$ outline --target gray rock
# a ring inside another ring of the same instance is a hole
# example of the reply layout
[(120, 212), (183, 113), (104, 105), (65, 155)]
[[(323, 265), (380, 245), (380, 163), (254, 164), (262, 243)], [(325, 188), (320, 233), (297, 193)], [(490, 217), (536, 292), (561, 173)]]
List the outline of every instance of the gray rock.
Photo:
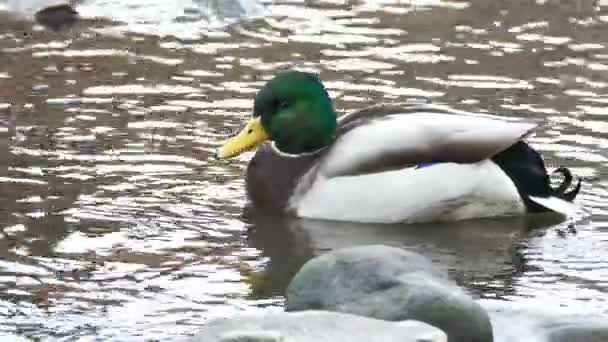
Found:
[(549, 342), (608, 342), (608, 325), (603, 325), (591, 323), (589, 324), (569, 324), (552, 330), (549, 334)]
[(187, 340), (193, 342), (339, 342), (447, 342), (447, 337), (442, 331), (425, 323), (413, 321), (390, 322), (352, 315), (332, 312), (312, 311), (293, 313), (280, 312), (261, 315), (246, 315), (225, 319), (216, 319), (208, 322), (198, 334)]
[(303, 266), (293, 279), (287, 290), (285, 307), (287, 311), (297, 311), (314, 309), (342, 312), (391, 321), (412, 320), (422, 321), (437, 327), (446, 332), (451, 342), (493, 342), (492, 328), (489, 317), (485, 310), (458, 287), (447, 279), (444, 273), (422, 256), (396, 248), (380, 245), (371, 245), (336, 250), (312, 259)]

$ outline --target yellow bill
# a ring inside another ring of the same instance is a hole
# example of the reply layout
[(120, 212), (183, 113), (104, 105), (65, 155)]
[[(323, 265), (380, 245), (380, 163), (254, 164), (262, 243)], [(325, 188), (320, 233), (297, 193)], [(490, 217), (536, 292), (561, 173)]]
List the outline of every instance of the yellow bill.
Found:
[(261, 122), (261, 118), (257, 117), (250, 120), (242, 130), (237, 135), (226, 142), (222, 147), (218, 149), (216, 156), (220, 159), (234, 157), (242, 153), (253, 149), (269, 139), (269, 135), (264, 128)]

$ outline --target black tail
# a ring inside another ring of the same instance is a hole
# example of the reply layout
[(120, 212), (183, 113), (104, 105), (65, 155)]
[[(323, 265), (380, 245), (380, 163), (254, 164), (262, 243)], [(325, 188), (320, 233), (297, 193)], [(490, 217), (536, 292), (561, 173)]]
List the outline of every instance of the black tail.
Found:
[(571, 202), (576, 198), (581, 186), (581, 179), (572, 191), (566, 192), (571, 185), (573, 180), (572, 172), (563, 166), (557, 169), (552, 173), (561, 173), (564, 177), (563, 182), (556, 188), (552, 188), (550, 184), (550, 178), (545, 167), (544, 162), (540, 154), (521, 140), (506, 150), (496, 155), (492, 159), (509, 177), (515, 185), (529, 212), (543, 212), (548, 210), (546, 208), (530, 200), (529, 196), (547, 197), (554, 196), (565, 200)]

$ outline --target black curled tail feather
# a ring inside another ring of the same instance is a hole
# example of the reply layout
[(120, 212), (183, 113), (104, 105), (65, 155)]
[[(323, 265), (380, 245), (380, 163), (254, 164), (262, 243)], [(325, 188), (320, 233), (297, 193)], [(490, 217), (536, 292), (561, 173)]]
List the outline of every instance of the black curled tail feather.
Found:
[(581, 186), (582, 180), (579, 178), (576, 186), (571, 190), (567, 192), (566, 190), (570, 187), (574, 178), (571, 172), (568, 168), (564, 167), (559, 167), (552, 172), (554, 173), (558, 173), (562, 175), (564, 179), (560, 185), (556, 188), (552, 190), (553, 196), (563, 199), (567, 201), (572, 202), (578, 194), (580, 190)]
[(550, 177), (546, 169), (541, 155), (526, 143), (522, 141), (518, 141), (514, 145), (492, 157), (492, 159), (512, 181), (516, 187), (526, 207), (529, 212), (544, 212), (548, 210), (547, 208), (530, 199), (531, 196), (542, 197), (549, 197), (553, 196), (569, 202), (572, 202), (579, 192), (581, 185), (581, 180), (579, 180), (575, 188), (567, 193), (567, 191), (572, 185), (574, 178), (569, 169), (561, 167), (552, 172), (562, 174), (565, 179), (555, 188), (551, 187)]

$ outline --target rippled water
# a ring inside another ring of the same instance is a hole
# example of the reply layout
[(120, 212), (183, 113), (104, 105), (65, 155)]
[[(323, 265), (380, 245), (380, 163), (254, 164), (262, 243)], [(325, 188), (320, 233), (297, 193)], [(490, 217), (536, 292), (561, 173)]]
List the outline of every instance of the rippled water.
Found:
[[(608, 225), (606, 176), (608, 136), (608, 5), (600, 1), (521, 0), (501, 2), (493, 1), (392, 0), (376, 1), (274, 1), (255, 14), (220, 5), (228, 17), (264, 14), (260, 18), (226, 26), (214, 25), (209, 8), (189, 2), (135, 1), (85, 1), (79, 9), (85, 17), (106, 17), (81, 23), (68, 32), (47, 32), (20, 21), (0, 20), (0, 164), (0, 208), (0, 331), (63, 341), (95, 336), (102, 340), (139, 341), (192, 333), (209, 318), (256, 310), (280, 309), (284, 287), (298, 267), (313, 255), (327, 249), (364, 243), (387, 243), (415, 249), (448, 268), (453, 277), (493, 311), (499, 341), (510, 340), (513, 329), (499, 313), (508, 310), (544, 310), (561, 315), (608, 315)], [(251, 154), (224, 163), (210, 159), (214, 149), (249, 116), (254, 93), (277, 69), (292, 65), (320, 73), (341, 112), (380, 102), (426, 101), (459, 109), (546, 120), (547, 127), (530, 140), (543, 153), (549, 166), (565, 165), (586, 179), (578, 201), (584, 208), (575, 220), (557, 223), (541, 218), (490, 220), (441, 226), (359, 226), (301, 221), (286, 222), (271, 218), (245, 218), (242, 209), (245, 203), (242, 173)]]

